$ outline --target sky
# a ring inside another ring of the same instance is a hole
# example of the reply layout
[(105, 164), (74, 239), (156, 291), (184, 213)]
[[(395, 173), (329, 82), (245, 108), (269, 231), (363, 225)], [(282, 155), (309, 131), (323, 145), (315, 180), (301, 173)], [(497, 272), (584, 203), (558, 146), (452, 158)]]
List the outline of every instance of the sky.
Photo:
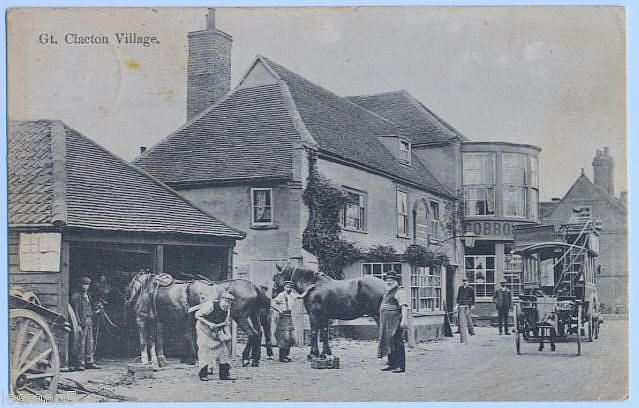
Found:
[[(500, 8), (478, 7), (388, 7), (380, 8), (217, 8), (216, 27), (233, 36), (232, 83), (237, 83), (257, 54), (264, 55), (341, 96), (367, 94), (405, 89), (440, 117), (473, 141), (505, 141), (540, 146), (540, 198), (562, 197), (579, 175), (582, 167), (592, 179), (592, 161), (596, 150), (608, 145), (615, 160), (615, 194), (627, 189), (626, 142), (625, 16), (622, 8), (586, 7), (522, 7)], [(139, 146), (151, 146), (185, 123), (186, 93), (187, 32), (204, 28), (207, 9), (52, 9), (11, 10), (8, 20), (8, 97), (10, 119), (60, 119), (126, 160), (135, 158)], [(115, 32), (155, 35), (160, 43), (152, 46), (120, 45), (113, 41)], [(112, 41), (106, 45), (67, 45), (63, 39), (66, 33), (108, 35)], [(53, 34), (59, 44), (41, 44), (40, 34)]]

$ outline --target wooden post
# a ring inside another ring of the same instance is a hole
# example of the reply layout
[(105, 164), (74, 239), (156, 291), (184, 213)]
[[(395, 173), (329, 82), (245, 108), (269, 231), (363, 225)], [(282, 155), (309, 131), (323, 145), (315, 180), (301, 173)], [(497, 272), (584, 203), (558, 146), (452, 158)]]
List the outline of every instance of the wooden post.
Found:
[(158, 274), (163, 273), (164, 269), (163, 254), (163, 250), (164, 246), (162, 245), (156, 245), (155, 247), (155, 251), (153, 261), (153, 269), (156, 274)]
[[(67, 316), (68, 304), (70, 293), (70, 242), (63, 240), (61, 242), (61, 249), (60, 272), (61, 273), (60, 288), (58, 303), (58, 313)], [(68, 367), (69, 359), (69, 353), (70, 347), (69, 336), (67, 333), (64, 337), (64, 342), (60, 345), (61, 359), (61, 366)]]
[(410, 298), (411, 294), (410, 290), (411, 280), (411, 274), (415, 266), (410, 265), (408, 269), (408, 273), (403, 273), (402, 282), (404, 287), (402, 288), (406, 293), (409, 299), (408, 312), (408, 347), (412, 348), (415, 347), (416, 341), (416, 334), (412, 310), (412, 301)]
[[(239, 355), (237, 344), (237, 326), (236, 322), (232, 320), (231, 323), (231, 355)], [(229, 247), (227, 253), (227, 279), (231, 280), (235, 278), (234, 274), (233, 259), (233, 251), (234, 247)]]

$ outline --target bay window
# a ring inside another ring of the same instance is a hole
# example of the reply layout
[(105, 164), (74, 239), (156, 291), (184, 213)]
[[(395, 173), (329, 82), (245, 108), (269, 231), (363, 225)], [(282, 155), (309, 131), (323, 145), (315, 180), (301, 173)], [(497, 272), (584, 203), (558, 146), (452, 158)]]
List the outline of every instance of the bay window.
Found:
[(495, 215), (495, 153), (464, 153), (463, 158), (464, 207), (466, 216), (483, 215)]
[(503, 175), (503, 193), (504, 215), (516, 217), (526, 217), (527, 213), (527, 200), (528, 202), (527, 190), (528, 178), (527, 173), (527, 156), (523, 154), (511, 153), (503, 153), (502, 157)]

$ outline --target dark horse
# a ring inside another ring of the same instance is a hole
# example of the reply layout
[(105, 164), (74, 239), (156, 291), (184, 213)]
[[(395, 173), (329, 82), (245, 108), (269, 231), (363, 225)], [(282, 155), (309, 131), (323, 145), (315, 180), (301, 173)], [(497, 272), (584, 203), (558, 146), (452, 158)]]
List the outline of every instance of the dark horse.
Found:
[(311, 351), (308, 358), (320, 356), (318, 342), (318, 333), (320, 334), (323, 345), (322, 356), (331, 355), (328, 338), (329, 319), (351, 320), (367, 315), (373, 317), (377, 324), (379, 319), (379, 310), (386, 287), (385, 283), (380, 279), (372, 277), (365, 277), (342, 280), (335, 280), (325, 274), (287, 264), (284, 266), (276, 265), (278, 272), (274, 276), (273, 294), (283, 291), (285, 281), (292, 281), (295, 289), (303, 299), (305, 307), (310, 319), (311, 331)]
[(206, 280), (181, 281), (173, 280), (164, 283), (155, 277), (164, 275), (156, 275), (146, 272), (139, 272), (132, 280), (127, 288), (126, 301), (127, 305), (133, 304), (140, 340), (141, 361), (145, 363), (149, 361), (148, 351), (151, 360), (155, 365), (162, 366), (166, 364), (163, 337), (164, 326), (168, 325), (175, 329), (176, 333), (185, 333), (191, 362), (196, 354), (193, 316), (188, 313), (189, 308), (209, 299), (217, 299), (226, 289), (236, 297), (236, 301), (231, 309), (231, 315), (238, 325), (248, 334), (249, 340), (242, 354), (243, 365), (248, 365), (250, 358), (253, 366), (258, 366), (261, 355), (260, 343), (262, 326), (264, 330), (268, 357), (272, 356), (270, 340), (270, 301), (263, 291), (247, 280), (233, 280), (216, 283)]

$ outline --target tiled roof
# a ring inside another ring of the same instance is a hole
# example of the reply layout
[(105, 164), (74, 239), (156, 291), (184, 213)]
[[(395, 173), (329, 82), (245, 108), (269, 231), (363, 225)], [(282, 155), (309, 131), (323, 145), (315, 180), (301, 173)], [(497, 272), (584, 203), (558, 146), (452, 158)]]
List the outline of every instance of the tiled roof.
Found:
[[(293, 142), (305, 138), (298, 129), (302, 127), (318, 145), (320, 150), (341, 159), (373, 169), (444, 195), (451, 195), (413, 154), (412, 166), (401, 165), (376, 137), (381, 136), (401, 136), (401, 130), (395, 124), (320, 87), (264, 57), (258, 57), (257, 62), (262, 62), (275, 77), (272, 84), (236, 88), (202, 113), (136, 159), (134, 163), (169, 184), (232, 180), (251, 178), (289, 178), (291, 174)], [(294, 120), (300, 121), (296, 127)]]
[(405, 133), (409, 135), (413, 144), (441, 142), (456, 138), (463, 141), (468, 139), (432, 112), (405, 90), (370, 95), (352, 96), (345, 98), (350, 101), (395, 123)]
[(229, 227), (196, 207), (168, 187), (136, 167), (113, 155), (89, 139), (59, 121), (41, 120), (37, 121), (11, 122), (9, 128), (9, 222), (11, 226), (47, 225), (57, 221), (70, 228), (134, 232), (182, 234), (242, 238), (244, 234)]
[(299, 138), (292, 121), (279, 85), (276, 84), (237, 89), (232, 93), (204, 111), (135, 160), (135, 164), (167, 183), (191, 182), (271, 177), (278, 178), (290, 178), (292, 167), (292, 151), (293, 141)]
[(412, 166), (401, 165), (376, 137), (383, 136), (407, 136), (405, 132), (395, 124), (307, 80), (301, 76), (264, 57), (258, 57), (263, 61), (285, 82), (289, 89), (295, 104), (307, 129), (323, 150), (355, 162), (377, 169), (445, 195), (451, 195), (414, 154), (411, 160)]

